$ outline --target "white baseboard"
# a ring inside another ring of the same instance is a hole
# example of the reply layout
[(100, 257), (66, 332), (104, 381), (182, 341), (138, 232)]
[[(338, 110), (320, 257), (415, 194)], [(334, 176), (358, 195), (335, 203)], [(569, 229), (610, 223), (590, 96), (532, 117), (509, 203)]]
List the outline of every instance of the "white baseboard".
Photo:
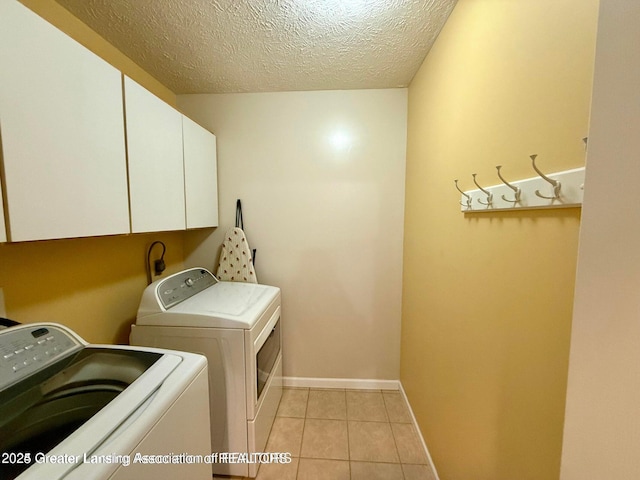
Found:
[(421, 442), (429, 464), (431, 468), (436, 480), (440, 480), (438, 474), (427, 446), (417, 422), (416, 418), (414, 414), (407, 396), (401, 383), (402, 382), (398, 382), (399, 389), (409, 410), (413, 425), (418, 435)]
[(400, 390), (400, 382), (396, 380), (357, 379), (329, 378), (293, 377), (283, 377), (283, 385), (286, 387), (326, 388), (357, 389)]

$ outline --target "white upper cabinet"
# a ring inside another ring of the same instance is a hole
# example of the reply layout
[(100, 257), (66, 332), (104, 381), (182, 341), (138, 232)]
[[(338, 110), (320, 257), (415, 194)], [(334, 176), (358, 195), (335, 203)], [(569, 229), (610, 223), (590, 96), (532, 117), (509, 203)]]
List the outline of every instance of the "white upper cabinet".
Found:
[(218, 226), (217, 167), (216, 144), (215, 135), (183, 115), (183, 142), (186, 208), (186, 224), (187, 228), (213, 227)]
[(177, 111), (134, 81), (125, 76), (124, 83), (129, 179), (131, 226), (133, 233), (173, 230), (184, 230), (186, 226), (182, 136), (182, 115)]
[(21, 241), (129, 233), (129, 223), (121, 73), (15, 0), (0, 0), (0, 125), (8, 233), (10, 241)]

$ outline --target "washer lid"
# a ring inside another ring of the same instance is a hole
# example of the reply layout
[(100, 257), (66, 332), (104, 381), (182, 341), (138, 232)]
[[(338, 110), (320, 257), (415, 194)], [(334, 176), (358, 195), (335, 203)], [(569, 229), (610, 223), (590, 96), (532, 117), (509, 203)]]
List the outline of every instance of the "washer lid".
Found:
[[(31, 359), (45, 350), (51, 352), (51, 361), (43, 362), (33, 359), (33, 364), (44, 366), (33, 371), (30, 366), (18, 370), (10, 369), (16, 376), (16, 380), (10, 379), (0, 391), (0, 452), (30, 452), (32, 462), (36, 453), (45, 452), (52, 457), (68, 459), (61, 463), (35, 462), (20, 478), (63, 479), (84, 457), (109, 438), (114, 431), (128, 420), (161, 387), (172, 372), (178, 368), (183, 359), (175, 353), (148, 349), (144, 351), (114, 347), (86, 346), (67, 348), (65, 339), (81, 345), (79, 337), (60, 325), (40, 323), (12, 327), (0, 332), (0, 346), (5, 352), (10, 348), (25, 349)], [(9, 358), (1, 357), (4, 363), (12, 364), (18, 355), (23, 361), (27, 353), (15, 353)], [(22, 464), (7, 472), (11, 479), (29, 464)], [(28, 348), (35, 339), (46, 339), (45, 343)], [(58, 358), (53, 346), (61, 347), (62, 357)]]
[(157, 311), (152, 314), (145, 314), (139, 310), (136, 325), (172, 326), (251, 329), (269, 306), (279, 295), (279, 288), (260, 284), (229, 282), (218, 282), (181, 302), (161, 312)]

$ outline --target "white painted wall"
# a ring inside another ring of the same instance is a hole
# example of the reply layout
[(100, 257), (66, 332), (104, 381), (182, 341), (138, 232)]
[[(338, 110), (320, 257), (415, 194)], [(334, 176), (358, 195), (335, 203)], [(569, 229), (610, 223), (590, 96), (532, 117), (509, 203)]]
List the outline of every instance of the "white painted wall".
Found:
[(640, 478), (640, 337), (640, 48), (640, 3), (636, 0), (602, 0), (600, 4), (591, 120), (575, 296), (561, 474), (561, 480), (607, 479), (634, 480)]
[(218, 140), (220, 227), (215, 231), (191, 232), (187, 237), (186, 264), (213, 268), (225, 230), (234, 225), (236, 198), (242, 199), (246, 232), (251, 248), (257, 248), (256, 268), (259, 282), (279, 286), (283, 296), (284, 375), (294, 377), (396, 379), (399, 375), (402, 258), (407, 107), (407, 89), (261, 93), (251, 94), (188, 95), (178, 96), (178, 106), (189, 116), (215, 133)]

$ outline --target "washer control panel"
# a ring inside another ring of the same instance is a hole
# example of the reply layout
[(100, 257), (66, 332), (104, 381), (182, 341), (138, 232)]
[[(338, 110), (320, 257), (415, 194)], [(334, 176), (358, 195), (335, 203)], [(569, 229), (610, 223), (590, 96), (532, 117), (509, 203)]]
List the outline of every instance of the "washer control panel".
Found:
[(157, 287), (157, 295), (163, 307), (168, 309), (191, 297), (196, 294), (219, 282), (212, 273), (202, 268), (193, 268), (173, 275), (160, 282)]
[(72, 337), (68, 333), (49, 324), (48, 326), (35, 326), (31, 328), (10, 328), (0, 332), (0, 390), (32, 374), (36, 371), (69, 353), (83, 348), (82, 344)]

